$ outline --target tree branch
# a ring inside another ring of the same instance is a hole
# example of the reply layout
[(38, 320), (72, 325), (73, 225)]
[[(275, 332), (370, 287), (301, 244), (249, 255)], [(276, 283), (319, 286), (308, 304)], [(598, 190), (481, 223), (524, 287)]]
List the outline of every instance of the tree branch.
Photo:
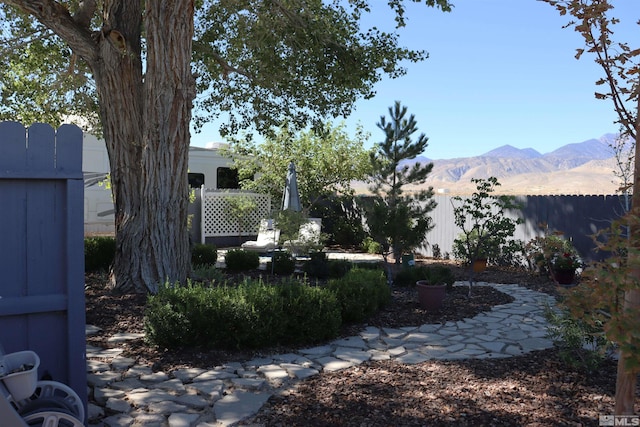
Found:
[(251, 80), (253, 80), (253, 75), (249, 72), (241, 68), (236, 68), (231, 65), (220, 55), (216, 52), (211, 52), (211, 54), (216, 61), (222, 68), (222, 72), (224, 80), (228, 80), (228, 74), (234, 73), (245, 76)]
[(66, 42), (76, 54), (82, 57), (89, 64), (93, 67), (97, 60), (97, 43), (92, 37), (92, 33), (86, 18), (86, 14), (93, 10), (95, 13), (95, 1), (91, 0), (83, 2), (78, 12), (80, 12), (79, 19), (75, 20), (70, 14), (66, 6), (56, 1), (50, 0), (0, 0), (2, 2), (18, 9), (33, 16), (44, 25), (50, 29)]

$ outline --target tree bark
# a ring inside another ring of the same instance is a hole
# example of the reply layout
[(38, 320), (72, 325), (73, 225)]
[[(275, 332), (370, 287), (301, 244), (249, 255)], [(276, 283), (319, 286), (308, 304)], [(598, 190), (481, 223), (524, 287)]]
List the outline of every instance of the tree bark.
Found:
[(190, 267), (187, 222), (188, 192), (187, 166), (192, 102), (195, 96), (195, 82), (190, 69), (192, 47), (194, 7), (193, 0), (178, 0), (146, 3), (144, 14), (147, 48), (146, 68), (143, 76), (141, 53), (142, 3), (126, 1), (105, 2), (105, 22), (99, 45), (100, 62), (93, 70), (99, 97), (104, 134), (111, 167), (111, 180), (115, 208), (116, 254), (111, 273), (111, 286), (121, 292), (154, 293), (164, 281), (185, 283)]

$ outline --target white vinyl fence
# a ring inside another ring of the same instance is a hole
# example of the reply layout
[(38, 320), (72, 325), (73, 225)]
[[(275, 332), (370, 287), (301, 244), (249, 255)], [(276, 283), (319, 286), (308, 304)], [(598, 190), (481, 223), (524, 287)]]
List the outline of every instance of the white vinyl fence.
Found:
[[(516, 228), (515, 238), (527, 242), (537, 236), (544, 235), (544, 223), (551, 231), (561, 231), (566, 238), (571, 239), (574, 245), (584, 259), (598, 259), (602, 256), (594, 252), (594, 245), (591, 236), (600, 229), (608, 227), (612, 220), (621, 216), (624, 212), (624, 197), (619, 195), (597, 196), (571, 195), (550, 196), (518, 196), (517, 200), (523, 206), (521, 211), (508, 213), (512, 217), (520, 216), (525, 221)], [(447, 253), (451, 254), (454, 240), (462, 231), (454, 225), (453, 204), (452, 196), (435, 194), (434, 198), (438, 204), (431, 214), (435, 227), (427, 234), (424, 247), (418, 252), (429, 256), (433, 256), (433, 248), (436, 244), (443, 255)]]

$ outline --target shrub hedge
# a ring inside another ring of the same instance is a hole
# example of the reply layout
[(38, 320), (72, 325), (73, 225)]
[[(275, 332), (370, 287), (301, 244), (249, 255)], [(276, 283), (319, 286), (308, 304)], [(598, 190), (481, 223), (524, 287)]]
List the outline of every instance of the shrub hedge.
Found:
[(320, 279), (335, 278), (343, 277), (352, 267), (353, 263), (347, 260), (329, 260), (324, 252), (315, 252), (310, 254), (310, 259), (304, 263), (303, 270), (308, 276)]
[[(267, 271), (272, 272), (278, 275), (289, 275), (295, 272), (295, 260), (292, 255), (288, 252), (279, 251), (273, 253), (272, 261), (267, 263)], [(273, 262), (273, 265), (270, 263)]]
[(342, 318), (343, 322), (359, 322), (363, 321), (388, 303), (391, 294), (383, 271), (379, 270), (365, 269), (354, 267), (342, 278), (329, 280), (327, 286), (330, 290), (334, 292), (341, 307)]
[(209, 348), (250, 349), (292, 344), (305, 345), (336, 337), (341, 324), (340, 307), (334, 294), (329, 289), (292, 282), (276, 285), (268, 285), (258, 280), (248, 280), (237, 286), (226, 286), (208, 287), (193, 282), (185, 286), (164, 285), (157, 294), (149, 297), (145, 314), (145, 327), (147, 339), (154, 345), (168, 348), (201, 346)]
[(85, 237), (84, 243), (85, 272), (106, 271), (109, 269), (114, 259), (115, 253), (115, 238), (108, 236), (96, 236), (92, 237)]

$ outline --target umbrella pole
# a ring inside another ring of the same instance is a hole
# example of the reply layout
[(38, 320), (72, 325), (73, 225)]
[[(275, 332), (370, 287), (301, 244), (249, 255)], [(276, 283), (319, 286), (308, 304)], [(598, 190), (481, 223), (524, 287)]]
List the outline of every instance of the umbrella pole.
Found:
[(274, 270), (275, 258), (274, 256), (276, 248), (278, 247), (278, 244), (276, 240), (276, 236), (277, 232), (276, 233), (276, 228), (274, 225), (273, 229), (274, 237), (275, 246), (274, 244), (274, 248), (272, 251), (271, 256), (272, 272), (271, 270), (272, 275), (274, 274)]

